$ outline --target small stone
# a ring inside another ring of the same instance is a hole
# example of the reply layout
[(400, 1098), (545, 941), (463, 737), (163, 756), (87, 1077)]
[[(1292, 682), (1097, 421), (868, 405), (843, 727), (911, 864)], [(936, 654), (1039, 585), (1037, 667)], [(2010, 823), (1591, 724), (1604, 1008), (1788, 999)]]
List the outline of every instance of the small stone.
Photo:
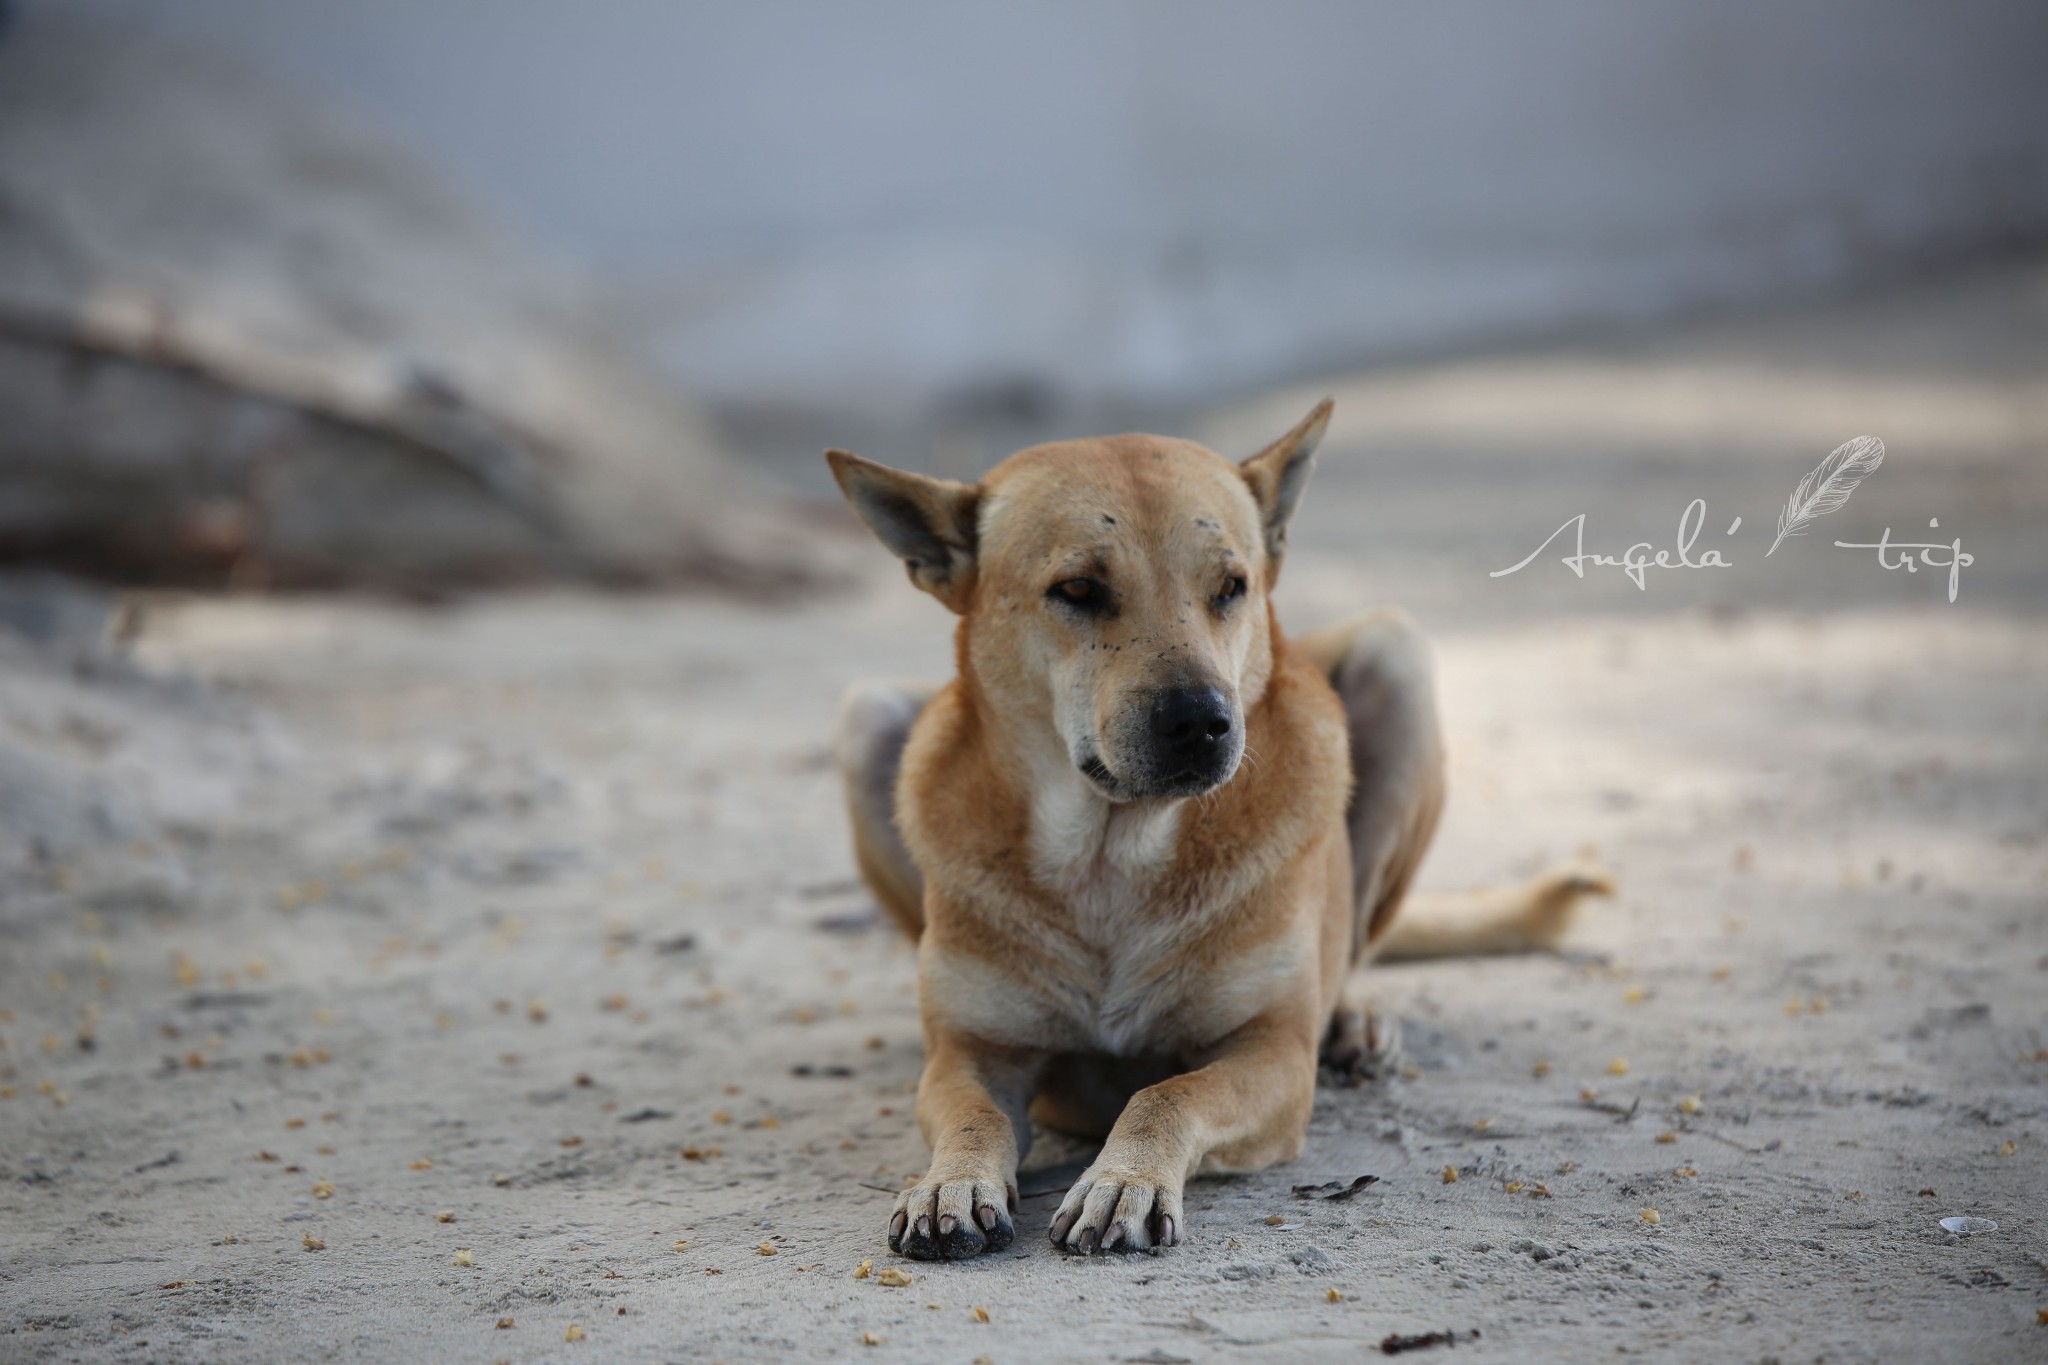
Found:
[(1335, 1260), (1320, 1247), (1310, 1246), (1289, 1253), (1289, 1260), (1305, 1275), (1325, 1276), (1339, 1269)]

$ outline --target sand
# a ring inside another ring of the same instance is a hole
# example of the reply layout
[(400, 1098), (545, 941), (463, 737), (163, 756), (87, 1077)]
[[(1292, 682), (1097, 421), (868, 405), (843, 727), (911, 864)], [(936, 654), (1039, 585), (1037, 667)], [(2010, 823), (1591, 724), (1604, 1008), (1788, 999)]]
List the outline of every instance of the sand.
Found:
[[(1439, 441), (1339, 430), (1288, 572), (1286, 619), (1304, 626), (1387, 597), (1417, 604), (1436, 640), (1453, 761), (1450, 812), (1424, 878), (1436, 890), (1493, 884), (1590, 850), (1620, 879), (1554, 956), (1385, 968), (1381, 998), (1403, 1019), (1411, 1069), (1378, 1085), (1320, 1090), (1305, 1155), (1290, 1166), (1190, 1187), (1185, 1245), (1166, 1254), (1067, 1259), (1045, 1242), (1045, 1223), (1084, 1149), (1049, 1136), (1033, 1156), (1016, 1246), (966, 1265), (903, 1263), (883, 1243), (891, 1192), (923, 1166), (910, 1100), (920, 1064), (911, 955), (855, 885), (825, 748), (832, 703), (848, 678), (944, 670), (948, 622), (850, 529), (829, 531), (858, 579), (812, 601), (511, 594), (427, 609), (347, 599), (152, 598), (119, 646), (59, 638), (0, 651), (0, 732), (14, 763), (0, 895), (0, 1359), (1355, 1361), (1391, 1333), (1463, 1332), (1454, 1359), (2041, 1360), (2048, 1348), (2048, 961), (2048, 655), (2040, 461), (1995, 432), (1896, 452), (1847, 531), (1939, 513), (1982, 552), (1959, 603), (1810, 538), (1762, 559), (1776, 505), (1827, 443), (1700, 437), (1675, 450), (1630, 428), (1509, 449), (1462, 427)], [(1735, 571), (1633, 584), (1544, 564), (1495, 580), (1584, 495), (1617, 540), (1666, 536), (1691, 489), (1748, 518)], [(1813, 347), (1870, 385), (1913, 366), (1824, 340), (1871, 333), (1853, 310)], [(1950, 353), (1905, 304), (1894, 325), (1923, 377)], [(1713, 368), (1732, 333), (1708, 329), (1671, 341), (1665, 363)], [(1296, 1198), (1293, 1185), (1379, 1179), (1347, 1201)], [(2023, 416), (2040, 385), (2022, 370), (2002, 381)], [(1645, 361), (1627, 347), (1593, 355), (1615, 375)], [(1994, 1219), (1997, 1232), (1949, 1235), (1948, 1216)]]

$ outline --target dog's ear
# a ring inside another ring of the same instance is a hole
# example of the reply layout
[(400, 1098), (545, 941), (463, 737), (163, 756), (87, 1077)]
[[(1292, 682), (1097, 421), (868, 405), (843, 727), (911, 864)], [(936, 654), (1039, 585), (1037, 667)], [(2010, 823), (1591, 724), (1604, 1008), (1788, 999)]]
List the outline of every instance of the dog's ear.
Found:
[(964, 611), (974, 578), (979, 488), (894, 469), (835, 448), (825, 455), (837, 483), (858, 515), (888, 549), (904, 561), (911, 581), (956, 612)]
[(1289, 432), (1257, 454), (1242, 462), (1240, 467), (1262, 514), (1266, 551), (1270, 563), (1277, 569), (1286, 549), (1288, 525), (1313, 470), (1315, 451), (1323, 438), (1334, 406), (1332, 399), (1326, 398)]

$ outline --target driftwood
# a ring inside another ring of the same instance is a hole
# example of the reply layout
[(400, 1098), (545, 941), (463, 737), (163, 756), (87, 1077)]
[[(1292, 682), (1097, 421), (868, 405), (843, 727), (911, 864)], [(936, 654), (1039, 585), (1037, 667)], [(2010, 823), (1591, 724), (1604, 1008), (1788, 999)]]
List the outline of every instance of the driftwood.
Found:
[(695, 414), (636, 365), (591, 291), (482, 222), (431, 172), (373, 137), (215, 58), (148, 36), (37, 14), (0, 30), (0, 559), (42, 561), (125, 579), (294, 583), (438, 584), (547, 576), (630, 582), (706, 576), (757, 583), (802, 573), (791, 544), (734, 511), (739, 494)]

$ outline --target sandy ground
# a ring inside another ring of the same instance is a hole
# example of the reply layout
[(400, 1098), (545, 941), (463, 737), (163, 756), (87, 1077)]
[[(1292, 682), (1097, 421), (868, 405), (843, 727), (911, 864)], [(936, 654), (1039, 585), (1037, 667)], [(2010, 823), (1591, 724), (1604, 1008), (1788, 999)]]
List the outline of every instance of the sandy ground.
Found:
[[(0, 1359), (1350, 1361), (1393, 1332), (1461, 1331), (1455, 1359), (2040, 1360), (2048, 1350), (2048, 942), (2048, 560), (2038, 526), (2048, 499), (2044, 272), (2034, 269), (1846, 307), (1353, 380), (1288, 573), (1286, 618), (1305, 626), (1378, 599), (1415, 603), (1436, 637), (1453, 760), (1450, 816), (1424, 876), (1436, 889), (1491, 884), (1593, 848), (1624, 889), (1586, 914), (1562, 956), (1385, 968), (1383, 1000), (1404, 1019), (1410, 1070), (1378, 1086), (1320, 1092), (1305, 1157), (1286, 1168), (1191, 1187), (1187, 1245), (1164, 1255), (1067, 1260), (1043, 1241), (1055, 1193), (1086, 1151), (1048, 1137), (1032, 1159), (1016, 1247), (963, 1266), (898, 1263), (882, 1243), (890, 1192), (923, 1166), (910, 1100), (920, 1062), (910, 956), (855, 887), (824, 747), (832, 701), (850, 677), (942, 671), (947, 620), (848, 530), (824, 530), (863, 571), (847, 591), (796, 604), (537, 595), (426, 609), (347, 601), (154, 601), (125, 646), (0, 638)], [(1688, 497), (1705, 496), (1734, 570), (1575, 578), (1552, 560), (1491, 580), (1579, 509), (1598, 549), (1668, 534)], [(1816, 533), (1763, 559), (1777, 505), (1827, 447), (1865, 428), (1894, 434), (1892, 462)], [(1952, 608), (1931, 576), (1888, 573), (1831, 543), (1937, 516), (1979, 554)], [(1202, 416), (1201, 431), (1251, 430), (1293, 393)], [(1379, 1177), (1348, 1202), (1295, 1198), (1293, 1185)], [(854, 1278), (864, 1262), (910, 1270), (908, 1286)], [(1948, 1235), (1947, 1216), (1994, 1219), (1997, 1232)]]

